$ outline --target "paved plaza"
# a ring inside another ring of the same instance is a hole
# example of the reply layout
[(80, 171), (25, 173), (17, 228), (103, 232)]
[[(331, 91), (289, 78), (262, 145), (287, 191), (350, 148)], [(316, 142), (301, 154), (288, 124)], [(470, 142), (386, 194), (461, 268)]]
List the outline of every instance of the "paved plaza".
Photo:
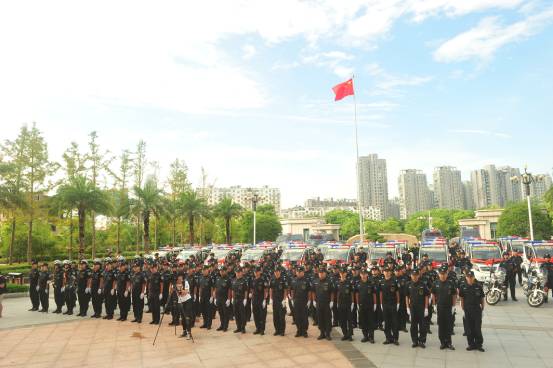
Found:
[[(32, 312), (28, 312), (29, 298), (4, 299), (5, 313), (0, 322), (0, 367), (165, 367), (181, 365), (188, 367), (367, 367), (464, 367), (553, 367), (553, 303), (537, 309), (530, 308), (521, 294), (518, 302), (501, 302), (495, 307), (486, 306), (483, 327), (486, 352), (466, 352), (466, 339), (462, 336), (461, 317), (457, 318), (456, 334), (453, 341), (457, 351), (439, 351), (436, 325), (432, 326), (433, 334), (429, 335), (426, 349), (411, 349), (409, 334), (400, 333), (400, 346), (382, 345), (383, 332), (376, 332), (376, 344), (360, 343), (360, 332), (356, 329), (354, 342), (341, 342), (339, 331), (335, 329), (333, 341), (317, 341), (318, 327), (309, 326), (309, 339), (293, 337), (295, 330), (288, 316), (287, 337), (272, 337), (272, 316), (269, 309), (267, 332), (265, 336), (253, 335), (253, 322), (247, 325), (247, 334), (225, 333), (194, 328), (195, 343), (176, 337), (174, 328), (167, 326), (170, 318), (165, 318), (155, 347), (152, 343), (157, 327), (147, 323), (139, 324)], [(145, 321), (149, 322), (150, 315), (146, 314)], [(177, 335), (182, 331), (179, 325)]]

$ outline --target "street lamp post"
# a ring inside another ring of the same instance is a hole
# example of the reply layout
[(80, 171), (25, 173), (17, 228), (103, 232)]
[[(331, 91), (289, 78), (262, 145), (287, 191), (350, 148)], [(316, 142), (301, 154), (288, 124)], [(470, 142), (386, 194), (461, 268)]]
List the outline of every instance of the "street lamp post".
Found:
[(257, 203), (259, 199), (259, 197), (257, 193), (254, 193), (252, 196), (252, 200), (253, 218), (253, 245), (257, 244), (256, 243), (256, 211)]
[(534, 236), (532, 215), (531, 208), (530, 185), (535, 182), (542, 181), (545, 177), (542, 175), (533, 175), (527, 171), (527, 167), (525, 167), (523, 175), (518, 176), (514, 176), (510, 178), (512, 182), (516, 182), (520, 181), (524, 186), (526, 196), (527, 200), (528, 214), (529, 219), (530, 237), (533, 242), (534, 240)]

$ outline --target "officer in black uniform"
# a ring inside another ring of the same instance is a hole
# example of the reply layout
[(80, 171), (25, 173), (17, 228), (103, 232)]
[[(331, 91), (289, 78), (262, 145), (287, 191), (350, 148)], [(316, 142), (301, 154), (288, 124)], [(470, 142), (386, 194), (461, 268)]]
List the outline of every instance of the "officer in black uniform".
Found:
[(333, 306), (333, 300), (335, 299), (334, 290), (332, 282), (328, 277), (326, 267), (320, 265), (318, 272), (318, 278), (313, 280), (313, 285), (312, 300), (317, 312), (318, 327), (320, 331), (319, 340), (326, 338), (327, 340), (331, 340), (332, 319), (331, 310), (331, 305)]
[(143, 271), (141, 270), (140, 263), (136, 262), (133, 266), (133, 272), (131, 276), (131, 294), (133, 311), (134, 319), (130, 322), (142, 323), (144, 304), (144, 299), (146, 288), (147, 283)]
[[(354, 266), (352, 272), (350, 279), (354, 292), (354, 294), (358, 284), (360, 280), (360, 274), (361, 268), (358, 266)], [(354, 329), (358, 327), (358, 306), (355, 299), (355, 298), (353, 294), (353, 299), (354, 307), (352, 311), (352, 325)]]
[(34, 259), (31, 264), (31, 268), (30, 272), (29, 277), (30, 282), (29, 291), (32, 307), (29, 311), (39, 311), (40, 301), (37, 287), (38, 285), (38, 281), (39, 273), (38, 262)]
[(237, 333), (245, 333), (246, 319), (245, 309), (247, 302), (247, 298), (249, 290), (248, 280), (244, 277), (242, 268), (238, 267), (235, 272), (236, 272), (236, 277), (232, 280), (231, 285), (231, 298), (233, 305), (235, 319), (236, 325), (236, 329), (232, 332)]
[(288, 283), (283, 274), (283, 269), (277, 266), (274, 271), (274, 276), (271, 281), (270, 286), (270, 297), (272, 305), (273, 313), (274, 336), (280, 335), (284, 337), (286, 324), (285, 320), (286, 314), (286, 297), (288, 294)]
[(102, 313), (102, 308), (103, 296), (101, 287), (103, 283), (103, 273), (101, 269), (102, 264), (100, 259), (94, 259), (94, 263), (90, 279), (90, 290), (93, 310), (94, 312), (91, 318), (100, 318)]
[(163, 296), (162, 292), (163, 290), (163, 283), (162, 278), (158, 270), (158, 266), (155, 262), (150, 266), (151, 274), (148, 280), (148, 300), (150, 308), (152, 315), (152, 320), (150, 324), (160, 324), (160, 308), (161, 310), (160, 302)]
[(541, 266), (542, 269), (545, 273), (546, 281), (544, 286), (545, 286), (544, 290), (546, 293), (545, 299), (545, 303), (549, 302), (548, 301), (548, 297), (549, 291), (551, 291), (553, 295), (553, 263), (551, 260), (551, 255), (547, 252), (544, 256), (544, 262)]
[(415, 348), (418, 346), (425, 349), (427, 330), (425, 317), (428, 315), (429, 299), (430, 292), (425, 283), (421, 279), (418, 267), (411, 272), (411, 280), (407, 286), (407, 293), (406, 298), (407, 310), (411, 319), (410, 333), (412, 341), (412, 347)]
[(347, 268), (345, 266), (340, 269), (340, 279), (336, 286), (336, 299), (338, 306), (338, 316), (341, 329), (343, 334), (342, 341), (353, 341), (352, 337), (353, 333), (352, 320), (352, 313), (354, 309), (354, 288), (351, 282), (348, 278)]
[(262, 268), (258, 266), (255, 268), (253, 280), (251, 282), (251, 295), (252, 293), (251, 303), (256, 330), (254, 334), (264, 335), (266, 323), (267, 309), (267, 302), (269, 291), (269, 286), (266, 280), (262, 275)]
[(380, 295), (380, 284), (384, 277), (381, 273), (376, 261), (373, 261), (371, 268), (371, 275), (370, 279), (374, 285), (376, 297), (376, 309), (374, 312), (374, 323), (375, 329), (379, 329), (383, 331), (384, 330), (383, 323), (383, 315), (381, 302)]
[(56, 310), (52, 312), (56, 314), (62, 313), (62, 309), (64, 302), (63, 294), (61, 291), (63, 284), (63, 271), (61, 265), (61, 261), (55, 259), (54, 264), (53, 276), (52, 274), (53, 281), (54, 299), (56, 306)]
[[(510, 289), (511, 298), (513, 301), (517, 301), (515, 293), (516, 273), (516, 265), (514, 257), (509, 257), (509, 253), (505, 252), (503, 254), (503, 259), (499, 266), (504, 269), (505, 269), (506, 273), (505, 281), (504, 282), (506, 287)], [(504, 296), (504, 300), (507, 300), (507, 293), (505, 292)]]
[(90, 271), (88, 267), (88, 262), (85, 260), (81, 260), (77, 274), (77, 294), (79, 305), (79, 312), (78, 316), (85, 317), (87, 313), (90, 300), (90, 295), (91, 290), (89, 286), (90, 278)]
[(231, 287), (231, 282), (227, 274), (227, 269), (223, 266), (219, 271), (219, 276), (216, 278), (215, 285), (213, 292), (214, 303), (216, 307), (219, 314), (220, 320), (220, 325), (217, 331), (221, 331), (226, 332), (228, 328), (229, 319), (229, 315), (228, 308), (230, 306), (231, 294), (230, 285)]
[(377, 302), (376, 289), (374, 283), (369, 277), (369, 271), (365, 269), (361, 271), (361, 278), (356, 289), (356, 301), (358, 306), (359, 320), (359, 325), (363, 335), (361, 342), (370, 342), (374, 344), (374, 332), (375, 326), (374, 322)]
[(172, 279), (172, 273), (169, 267), (169, 264), (167, 260), (163, 260), (162, 267), (159, 272), (161, 276), (161, 279), (163, 283), (162, 296), (160, 303), (161, 306), (163, 306), (163, 311), (165, 314), (169, 314), (171, 310), (171, 303), (168, 303), (169, 293), (169, 287), (171, 283)]
[(398, 338), (399, 338), (398, 321), (398, 311), (400, 303), (400, 299), (399, 286), (396, 279), (392, 275), (392, 268), (389, 267), (384, 269), (384, 278), (380, 283), (380, 299), (382, 307), (384, 322), (384, 330), (386, 338), (383, 344), (392, 344), (399, 345)]
[(484, 353), (483, 344), (483, 338), (481, 329), (482, 319), (482, 315), (484, 308), (484, 299), (485, 295), (481, 284), (475, 280), (474, 273), (470, 270), (466, 275), (466, 282), (460, 287), (459, 294), (461, 301), (461, 308), (463, 309), (465, 317), (465, 322), (468, 345), (467, 350), (477, 350)]
[[(421, 270), (420, 268), (422, 282), (424, 282), (429, 290), (432, 290), (436, 281), (438, 276), (435, 270), (433, 270), (432, 264), (429, 260), (421, 263)], [(432, 319), (435, 304), (432, 298), (429, 299), (428, 315), (429, 316), (425, 317), (426, 321), (427, 334), (431, 334), (430, 326), (433, 324)]]
[(49, 303), (49, 288), (50, 274), (48, 270), (48, 263), (43, 263), (40, 270), (38, 280), (37, 286), (41, 307), (40, 312), (48, 313)]
[(296, 276), (291, 285), (290, 290), (290, 298), (292, 301), (292, 305), (294, 309), (294, 315), (297, 331), (295, 337), (308, 337), (308, 316), (309, 294), (311, 290), (311, 286), (308, 279), (304, 275), (305, 270), (303, 266), (297, 267)]
[(76, 302), (76, 285), (77, 287), (76, 271), (68, 260), (64, 260), (64, 283), (62, 289), (64, 293), (64, 297), (67, 309), (68, 310), (62, 314), (72, 315)]
[(202, 270), (202, 274), (198, 277), (199, 300), (199, 312), (203, 319), (203, 324), (199, 327), (202, 328), (211, 329), (212, 323), (212, 313), (213, 299), (212, 295), (213, 281), (212, 275), (211, 277), (210, 272), (211, 267), (208, 265), (204, 265)]
[(454, 284), (449, 280), (447, 278), (448, 270), (447, 265), (444, 265), (439, 268), (439, 280), (436, 281), (432, 290), (434, 302), (437, 306), (437, 318), (439, 329), (440, 349), (446, 349), (455, 350), (452, 344), (451, 337), (452, 325), (452, 316), (454, 312), (457, 298), (457, 291)]
[(398, 328), (400, 331), (407, 332), (406, 326), (408, 317), (406, 304), (407, 286), (409, 279), (405, 276), (404, 271), (404, 267), (401, 265), (397, 265), (395, 271), (395, 277), (398, 283), (399, 290), (400, 296), (400, 303), (398, 311)]
[(114, 310), (115, 310), (116, 299), (115, 290), (116, 290), (115, 285), (116, 282), (114, 272), (112, 268), (112, 262), (110, 258), (105, 258), (105, 268), (102, 276), (103, 282), (101, 289), (102, 290), (106, 313), (106, 315), (102, 318), (109, 320), (113, 319)]
[(125, 260), (122, 260), (119, 267), (119, 271), (117, 275), (117, 279), (116, 286), (118, 305), (119, 305), (120, 317), (116, 320), (121, 321), (126, 321), (131, 304), (130, 285), (130, 275), (127, 269), (127, 264)]

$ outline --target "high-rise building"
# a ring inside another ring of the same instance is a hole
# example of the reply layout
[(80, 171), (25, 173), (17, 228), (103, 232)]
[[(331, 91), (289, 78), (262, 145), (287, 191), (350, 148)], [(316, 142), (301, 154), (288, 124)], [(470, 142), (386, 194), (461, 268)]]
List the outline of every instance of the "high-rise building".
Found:
[(390, 199), (388, 203), (388, 217), (394, 218), (396, 219), (400, 219), (400, 199), (397, 197), (393, 197), (395, 198)]
[(463, 209), (463, 200), (464, 196), (463, 191), (463, 187), (461, 179), (461, 172), (454, 167), (448, 166), (443, 166), (441, 167), (436, 167), (433, 173), (434, 190), (437, 203), (436, 202), (436, 207), (440, 208), (455, 209)]
[(517, 168), (512, 168), (508, 166), (503, 167), (497, 169), (498, 178), (502, 199), (500, 206), (503, 207), (507, 204), (511, 202), (517, 202), (522, 200), (522, 194), (521, 185), (520, 181), (514, 182), (510, 179), (515, 176), (520, 176), (520, 170)]
[(471, 210), (475, 208), (473, 197), (473, 193), (472, 184), (470, 181), (464, 181), (463, 184), (463, 188), (464, 200), (463, 205), (464, 203), (464, 209)]
[(431, 193), (428, 187), (426, 175), (420, 170), (409, 169), (407, 170), (402, 170), (398, 179), (399, 194), (400, 214), (400, 219), (406, 219), (414, 213), (432, 208), (432, 204)]
[(482, 169), (476, 170), (471, 173), (471, 178), (473, 189), (473, 197), (475, 202), (476, 208), (484, 208), (494, 206), (502, 207), (504, 204), (504, 196), (501, 189), (499, 175), (494, 165), (487, 165)]
[(388, 218), (388, 191), (387, 178), (386, 159), (379, 159), (377, 154), (369, 154), (369, 155), (359, 157), (358, 165), (358, 176), (360, 204), (362, 208), (375, 207), (380, 209), (382, 219)]
[[(244, 209), (252, 209), (252, 198), (254, 194), (258, 194), (258, 205), (269, 204), (274, 206), (276, 213), (279, 213), (281, 204), (281, 200), (280, 189), (276, 188), (271, 188), (267, 186), (256, 188), (244, 188), (240, 186), (233, 186), (225, 188), (211, 187), (204, 191), (208, 204), (213, 206), (220, 202), (224, 197), (228, 197), (232, 198), (233, 202), (240, 204)], [(200, 188), (199, 191), (203, 191)]]
[[(542, 199), (545, 194), (553, 185), (553, 181), (551, 175), (545, 173), (542, 180), (537, 180), (533, 182), (530, 186), (530, 194), (532, 198)], [(521, 192), (525, 198), (524, 190), (524, 186), (522, 186)]]

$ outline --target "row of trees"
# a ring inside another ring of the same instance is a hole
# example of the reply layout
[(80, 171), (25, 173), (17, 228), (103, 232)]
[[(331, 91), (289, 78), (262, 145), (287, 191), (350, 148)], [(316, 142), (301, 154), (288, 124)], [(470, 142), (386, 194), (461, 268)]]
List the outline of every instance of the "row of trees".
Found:
[[(28, 262), (36, 254), (58, 254), (61, 250), (72, 258), (76, 233), (79, 259), (89, 254), (94, 258), (99, 250), (103, 254), (107, 248), (117, 252), (125, 251), (148, 252), (151, 248), (153, 239), (156, 247), (163, 244), (223, 242), (230, 243), (234, 240), (245, 242), (251, 241), (253, 224), (251, 211), (245, 209), (226, 197), (214, 207), (207, 206), (207, 189), (193, 190), (189, 181), (187, 165), (179, 158), (170, 163), (168, 177), (164, 180), (159, 179), (160, 163), (147, 161), (145, 141), (139, 141), (135, 151), (123, 150), (117, 158), (100, 147), (96, 132), (90, 133), (87, 149), (83, 152), (75, 142), (66, 149), (60, 162), (49, 160), (47, 143), (34, 123), (32, 127), (23, 126), (15, 140), (7, 140), (1, 145), (0, 168), (0, 210), (5, 220), (0, 233), (2, 254), (6, 254), (10, 263), (24, 253)], [(277, 215), (271, 206), (258, 206), (257, 240), (274, 240), (281, 230)], [(97, 220), (105, 221), (105, 226), (97, 227)]]

